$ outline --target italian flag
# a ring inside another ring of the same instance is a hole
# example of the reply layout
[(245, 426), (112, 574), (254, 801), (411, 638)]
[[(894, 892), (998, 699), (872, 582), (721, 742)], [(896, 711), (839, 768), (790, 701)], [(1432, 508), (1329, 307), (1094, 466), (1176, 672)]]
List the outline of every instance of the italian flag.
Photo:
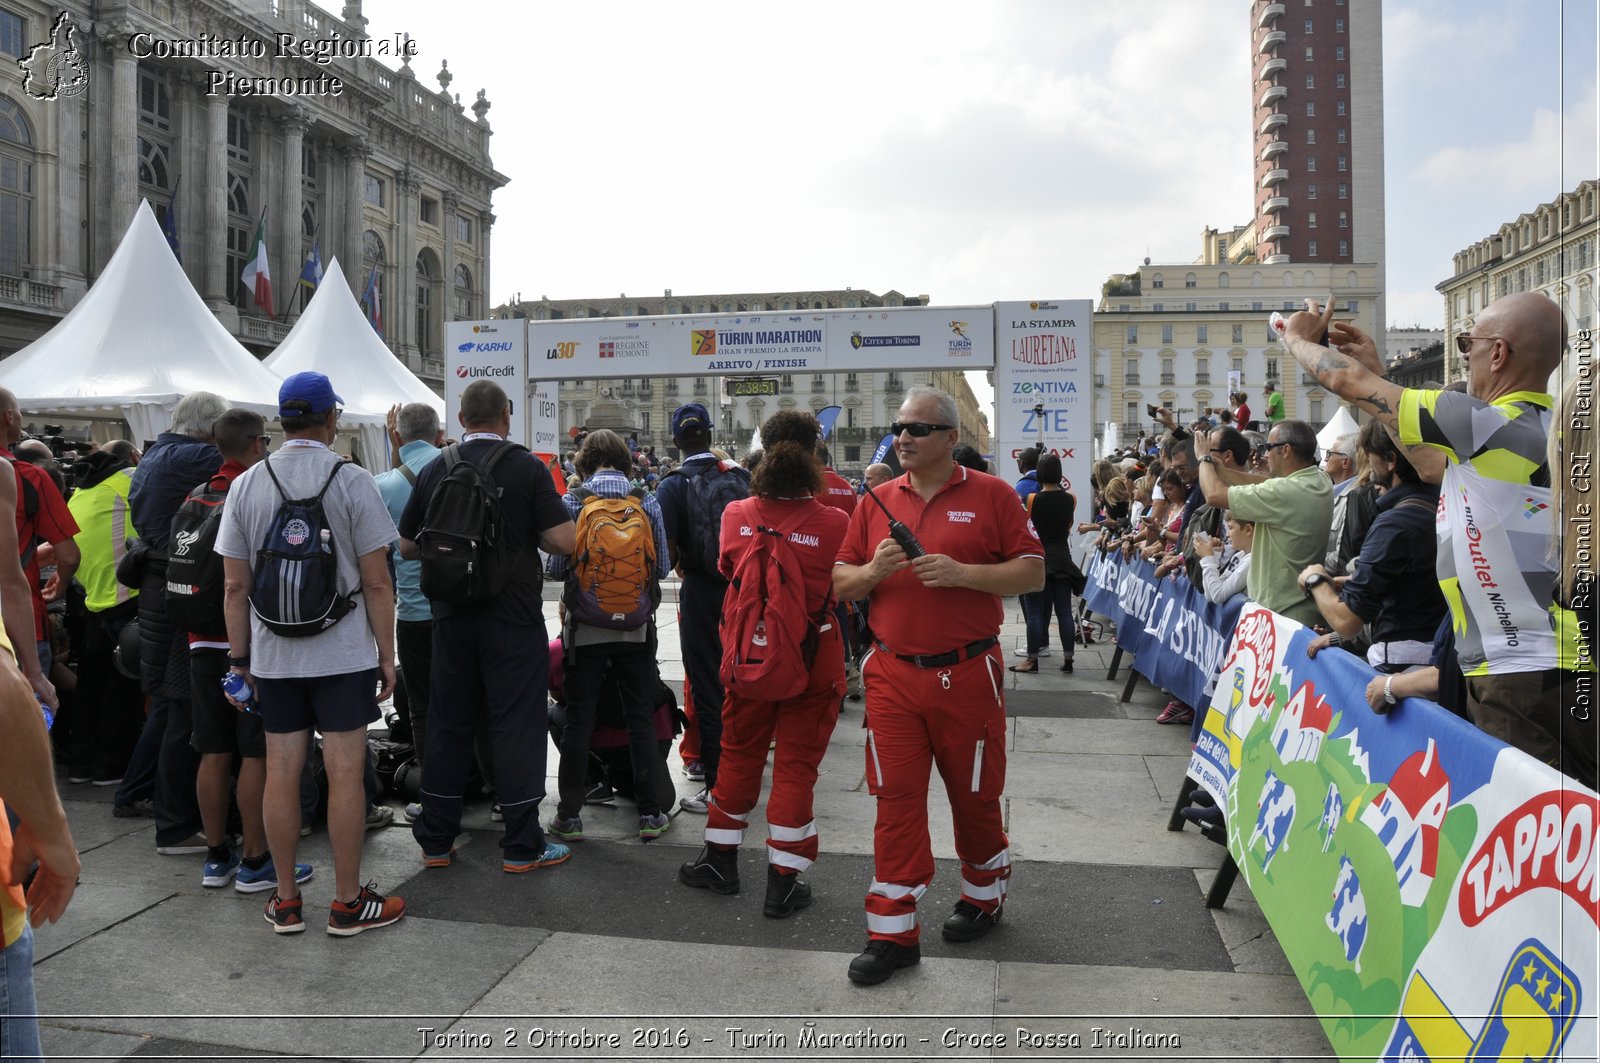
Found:
[(275, 317), (265, 235), (265, 212), (262, 213), (255, 235), (252, 250), (241, 275), (241, 281), (252, 292), (254, 303), (265, 311), (268, 317)]

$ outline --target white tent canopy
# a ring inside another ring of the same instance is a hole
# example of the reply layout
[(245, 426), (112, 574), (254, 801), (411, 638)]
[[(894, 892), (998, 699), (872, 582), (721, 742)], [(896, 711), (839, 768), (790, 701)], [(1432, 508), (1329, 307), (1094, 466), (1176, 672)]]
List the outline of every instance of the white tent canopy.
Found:
[(333, 259), (296, 325), (262, 364), (284, 379), (303, 370), (326, 374), (345, 403), (346, 415), (360, 425), (361, 454), (369, 469), (386, 468), (387, 440), (384, 424), (385, 412), (395, 404), (422, 402), (430, 404), (443, 416), (445, 402), (398, 360), (372, 329), (337, 262)]
[(1337, 440), (1343, 436), (1359, 433), (1360, 427), (1346, 406), (1340, 405), (1332, 418), (1317, 434), (1318, 447), (1325, 451), (1332, 448)]
[(234, 403), (275, 417), (279, 378), (240, 345), (202, 301), (175, 258), (147, 202), (141, 204), (105, 270), (76, 306), (44, 336), (0, 363), (0, 385), (15, 393), (23, 413), (72, 418), (127, 421), (135, 442), (152, 439), (169, 426), (171, 410), (183, 396), (196, 391), (211, 391)]

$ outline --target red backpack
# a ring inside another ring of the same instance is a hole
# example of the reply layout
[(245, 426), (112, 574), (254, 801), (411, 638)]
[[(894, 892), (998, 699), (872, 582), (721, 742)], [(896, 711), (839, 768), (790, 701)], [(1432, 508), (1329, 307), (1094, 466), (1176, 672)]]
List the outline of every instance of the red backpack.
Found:
[(723, 653), (720, 675), (725, 688), (751, 700), (776, 701), (796, 697), (808, 687), (823, 625), (830, 612), (831, 594), (815, 618), (806, 612), (806, 593), (801, 565), (788, 537), (808, 516), (803, 506), (799, 518), (786, 527), (772, 528), (757, 524), (752, 528), (752, 542), (735, 566), (725, 600), (720, 629)]

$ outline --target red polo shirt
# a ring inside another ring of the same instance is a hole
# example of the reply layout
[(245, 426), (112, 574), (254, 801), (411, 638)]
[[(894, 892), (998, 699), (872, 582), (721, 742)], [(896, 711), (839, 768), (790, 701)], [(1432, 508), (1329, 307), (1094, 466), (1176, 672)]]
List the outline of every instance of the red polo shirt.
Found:
[[(724, 511), (721, 531), (719, 567), (724, 577), (730, 578), (753, 541), (754, 526), (781, 528), (800, 520), (788, 537), (801, 570), (806, 591), (806, 611), (815, 617), (831, 592), (832, 568), (848, 526), (847, 518), (813, 498), (791, 499), (767, 499), (751, 497), (730, 503)], [(800, 517), (801, 507), (805, 508), (807, 516)]]
[[(1013, 488), (998, 477), (976, 473), (957, 465), (950, 480), (926, 503), (903, 474), (873, 491), (896, 518), (909, 527), (929, 554), (943, 554), (967, 564), (994, 564), (1022, 557), (1043, 557), (1042, 546)], [(964, 588), (930, 588), (921, 583), (908, 566), (877, 585), (870, 595), (873, 632), (896, 654), (940, 654), (998, 634), (1005, 613), (1000, 595)], [(876, 504), (866, 499), (856, 509), (837, 562), (863, 566), (871, 560), (880, 541), (889, 537), (887, 517)]]
[(853, 514), (857, 504), (857, 494), (848, 482), (831, 468), (824, 468), (823, 473), (824, 486), (816, 497), (823, 504), (843, 511), (847, 516)]

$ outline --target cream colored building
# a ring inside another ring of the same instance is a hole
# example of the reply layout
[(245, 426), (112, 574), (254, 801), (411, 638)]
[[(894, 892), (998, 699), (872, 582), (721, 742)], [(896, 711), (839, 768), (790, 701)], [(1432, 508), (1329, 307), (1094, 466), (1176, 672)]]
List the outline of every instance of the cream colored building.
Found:
[[(1453, 255), (1454, 274), (1435, 287), (1444, 297), (1446, 381), (1463, 375), (1460, 356), (1455, 347), (1455, 335), (1469, 333), (1477, 313), (1495, 299), (1518, 292), (1539, 291), (1561, 304), (1573, 340), (1578, 330), (1594, 329), (1597, 273), (1597, 245), (1600, 241), (1600, 181), (1591, 179), (1580, 182), (1574, 189), (1500, 226), (1496, 232)], [(1576, 351), (1569, 342), (1568, 370), (1575, 368)]]
[[(680, 404), (695, 400), (707, 406), (717, 427), (714, 440), (743, 454), (761, 420), (779, 410), (801, 408), (816, 411), (835, 404), (842, 408), (830, 443), (835, 468), (845, 476), (859, 476), (895, 417), (907, 386), (930, 385), (951, 393), (959, 403), (961, 438), (986, 454), (992, 449), (989, 421), (961, 371), (931, 371), (801, 373), (780, 375), (777, 396), (729, 396), (725, 377), (714, 376), (562, 381), (559, 396), (561, 433), (566, 436), (575, 427), (610, 427), (634, 431), (641, 446), (654, 446), (659, 454), (671, 454), (670, 415)], [(521, 315), (533, 320), (642, 316), (664, 314), (711, 314), (813, 309), (840, 309), (929, 305), (928, 295), (907, 296), (892, 290), (881, 294), (849, 288), (840, 290), (708, 294), (676, 296), (668, 289), (663, 296), (560, 300), (518, 298), (495, 309), (494, 316), (503, 318)]]
[[(434, 88), (420, 83), (408, 62), (395, 72), (378, 56), (409, 49), (402, 41), (369, 39), (360, 0), (349, 0), (336, 14), (301, 0), (255, 0), (244, 4), (192, 0), (0, 1), (0, 315), (0, 356), (14, 352), (43, 334), (68, 311), (104, 268), (141, 198), (149, 201), (161, 220), (174, 208), (183, 267), (199, 294), (240, 341), (260, 355), (271, 350), (297, 319), (297, 276), (314, 241), (325, 263), (336, 256), (358, 296), (376, 266), (385, 342), (436, 388), (442, 384), (443, 321), (484, 316), (489, 277), (492, 193), (508, 181), (490, 162), (489, 103), (481, 92), (469, 108), (450, 89), (452, 74), (441, 66)], [(81, 91), (39, 99), (45, 78), (27, 84), (19, 60), (66, 31), (51, 32), (64, 10), (72, 26), (64, 68), (87, 76)], [(278, 318), (269, 318), (251, 302), (239, 279), (263, 215)], [(336, 38), (356, 53), (321, 63), (306, 50)], [(218, 39), (245, 44), (224, 56), (195, 42)], [(264, 94), (243, 94), (236, 86), (272, 78)], [(285, 54), (279, 34), (295, 43)]]
[[(1174, 408), (1181, 421), (1193, 420), (1201, 409), (1227, 406), (1230, 374), (1237, 374), (1255, 418), (1263, 416), (1263, 385), (1272, 380), (1283, 393), (1287, 417), (1305, 420), (1317, 428), (1332, 417), (1340, 401), (1301, 369), (1277, 338), (1269, 335), (1269, 319), (1274, 310), (1285, 315), (1304, 307), (1304, 300), (1335, 293), (1340, 315), (1375, 333), (1378, 291), (1375, 266), (1358, 264), (1255, 264), (1246, 251), (1242, 263), (1146, 264), (1128, 274), (1115, 274), (1106, 282), (1094, 317), (1095, 435), (1102, 440), (1107, 422), (1115, 422), (1124, 442), (1152, 426), (1145, 404)], [(1207, 229), (1204, 235), (1214, 248), (1218, 232)]]

